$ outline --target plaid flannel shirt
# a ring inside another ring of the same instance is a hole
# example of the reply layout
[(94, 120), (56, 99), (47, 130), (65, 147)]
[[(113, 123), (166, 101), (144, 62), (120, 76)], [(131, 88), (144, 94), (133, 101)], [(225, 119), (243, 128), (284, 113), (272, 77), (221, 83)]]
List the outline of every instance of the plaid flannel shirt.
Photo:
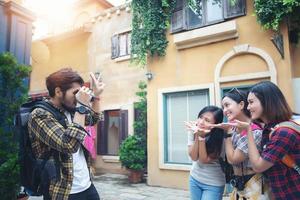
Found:
[[(72, 186), (73, 176), (73, 161), (72, 154), (76, 152), (83, 143), (87, 133), (84, 128), (77, 124), (73, 123), (68, 123), (67, 117), (65, 120), (67, 125), (66, 129), (57, 121), (51, 113), (41, 108), (35, 108), (32, 112), (29, 118), (28, 124), (29, 136), (31, 140), (32, 144), (33, 153), (37, 158), (41, 158), (45, 153), (50, 151), (52, 148), (58, 151), (60, 164), (60, 174), (61, 176), (59, 181), (55, 182), (51, 181), (49, 189), (49, 194), (51, 199), (62, 200), (68, 199), (69, 194)], [(95, 124), (100, 118), (100, 114), (92, 112), (92, 114), (86, 117), (86, 124), (91, 125)], [(90, 159), (89, 155), (84, 147), (82, 147), (86, 158), (88, 167), (90, 166)], [(56, 107), (62, 114), (64, 116), (64, 111)], [(53, 157), (49, 159), (54, 159)]]
[(263, 133), (263, 138), (262, 143), (263, 147), (263, 151), (261, 155), (263, 159), (275, 164), (265, 172), (269, 180), (273, 195), (276, 200), (296, 200), (300, 199), (300, 177), (296, 170), (287, 166), (281, 161), (283, 156), (287, 154), (291, 156), (295, 159), (296, 163), (300, 163), (300, 136), (291, 129), (285, 128), (280, 128), (275, 131), (269, 140), (269, 134), (274, 124), (265, 127)]

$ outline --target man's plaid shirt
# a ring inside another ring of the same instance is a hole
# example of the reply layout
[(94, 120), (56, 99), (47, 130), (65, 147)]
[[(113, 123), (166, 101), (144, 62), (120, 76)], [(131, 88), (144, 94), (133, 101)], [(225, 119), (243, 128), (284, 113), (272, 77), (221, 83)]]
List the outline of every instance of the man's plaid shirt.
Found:
[[(31, 140), (33, 152), (36, 158), (40, 158), (48, 152), (49, 152), (51, 148), (57, 150), (59, 153), (60, 167), (61, 165), (60, 174), (61, 176), (59, 181), (55, 182), (51, 181), (49, 189), (49, 192), (51, 199), (59, 200), (63, 200), (68, 199), (69, 194), (72, 186), (73, 176), (73, 161), (72, 154), (77, 152), (79, 148), (83, 143), (87, 133), (84, 128), (74, 123), (68, 123), (67, 117), (65, 120), (68, 128), (64, 128), (54, 117), (51, 113), (41, 108), (35, 108), (32, 112), (29, 118), (28, 124), (29, 136)], [(100, 115), (96, 113), (92, 113), (92, 114), (86, 117), (86, 124), (93, 125), (100, 119)], [(88, 166), (90, 165), (90, 159), (87, 152), (83, 146), (84, 151)], [(56, 107), (62, 114), (64, 116), (64, 111)]]

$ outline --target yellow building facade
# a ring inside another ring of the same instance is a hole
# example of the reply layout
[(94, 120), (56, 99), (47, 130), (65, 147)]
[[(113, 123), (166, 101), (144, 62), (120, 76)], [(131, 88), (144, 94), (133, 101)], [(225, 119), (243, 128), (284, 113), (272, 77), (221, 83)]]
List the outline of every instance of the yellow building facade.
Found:
[[(283, 58), (270, 39), (275, 35), (273, 31), (265, 31), (257, 22), (254, 13), (252, 0), (248, 0), (244, 3), (246, 12), (238, 16), (225, 20), (225, 11), (220, 16), (219, 21), (205, 24), (201, 27), (182, 30), (178, 32), (166, 33), (169, 43), (165, 57), (159, 59), (153, 58), (148, 59), (148, 70), (153, 74), (153, 78), (148, 84), (148, 184), (152, 185), (188, 189), (188, 180), (191, 163), (187, 150), (187, 132), (184, 126), (184, 121), (196, 119), (199, 111), (206, 105), (220, 105), (222, 94), (232, 87), (246, 88), (262, 80), (270, 80), (280, 87), (294, 111), (300, 112), (299, 96), (296, 91), (300, 84), (299, 80), (300, 74), (300, 47), (290, 43), (286, 24), (282, 24), (280, 31), (283, 37), (284, 58)], [(209, 21), (209, 10), (204, 10), (205, 18)], [(172, 21), (173, 29), (178, 27), (179, 21)], [(173, 18), (180, 19), (179, 14), (174, 12)], [(211, 3), (210, 8), (217, 14), (215, 9)], [(187, 21), (184, 25), (195, 22)], [(175, 8), (176, 12), (181, 8)]]
[[(154, 76), (148, 83), (148, 184), (152, 185), (187, 189), (189, 172), (191, 164), (187, 151), (187, 135), (183, 121), (195, 119), (201, 108), (207, 105), (219, 105), (224, 92), (232, 87), (247, 88), (260, 80), (270, 80), (276, 83), (281, 88), (289, 103), (295, 111), (300, 112), (300, 98), (298, 94), (300, 83), (300, 47), (289, 42), (288, 30), (286, 25), (282, 24), (280, 30), (283, 40), (284, 57), (283, 58), (271, 40), (275, 32), (263, 30), (253, 14), (253, 0), (247, 0), (241, 14), (225, 18), (224, 11), (218, 16), (206, 14), (203, 26), (194, 26), (192, 20), (187, 23), (182, 23), (185, 28), (178, 29), (180, 23), (172, 23), (171, 30), (166, 34), (169, 42), (165, 58), (148, 58), (147, 71)], [(73, 28), (66, 29), (62, 32), (34, 41), (32, 45), (32, 64), (33, 68), (30, 85), (31, 95), (45, 93), (45, 77), (51, 73), (63, 67), (69, 66), (76, 70), (88, 81), (88, 71), (99, 73), (107, 86), (101, 98), (105, 120), (97, 125), (97, 158), (95, 162), (96, 169), (101, 173), (110, 172), (124, 173), (121, 167), (117, 153), (121, 141), (128, 135), (133, 134), (134, 110), (134, 104), (137, 100), (135, 94), (138, 82), (145, 79), (146, 69), (140, 69), (130, 64), (131, 11), (128, 5), (111, 8), (105, 4), (98, 4), (102, 1), (82, 1), (74, 18)], [(181, 8), (176, 8), (175, 12), (179, 12)], [(174, 12), (173, 18), (177, 18)]]

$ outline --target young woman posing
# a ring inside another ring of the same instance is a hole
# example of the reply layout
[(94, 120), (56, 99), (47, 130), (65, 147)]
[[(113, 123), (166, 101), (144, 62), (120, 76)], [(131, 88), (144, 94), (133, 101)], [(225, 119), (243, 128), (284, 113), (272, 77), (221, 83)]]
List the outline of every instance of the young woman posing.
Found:
[(234, 88), (226, 93), (222, 99), (222, 103), (224, 114), (228, 118), (229, 123), (223, 123), (216, 126), (220, 127), (227, 131), (227, 135), (225, 135), (225, 149), (227, 158), (229, 163), (233, 164), (234, 173), (234, 177), (231, 182), (234, 187), (234, 190), (231, 195), (230, 199), (234, 200), (239, 198), (244, 199), (249, 199), (254, 200), (262, 197), (262, 190), (261, 175), (255, 173), (249, 160), (248, 153), (248, 149), (247, 132), (240, 128), (235, 126), (235, 120), (246, 122), (251, 125), (252, 130), (254, 138), (253, 139), (254, 145), (260, 147), (262, 132), (261, 128), (258, 125), (251, 123), (250, 113), (247, 109), (247, 94), (243, 91)]
[(190, 196), (191, 200), (221, 200), (223, 194), (225, 182), (224, 174), (219, 163), (219, 158), (222, 151), (223, 138), (224, 132), (222, 129), (216, 128), (211, 129), (210, 126), (212, 124), (221, 123), (223, 120), (223, 111), (219, 108), (215, 106), (207, 106), (202, 109), (199, 113), (197, 122), (187, 122), (186, 124), (187, 128), (191, 131), (188, 138), (188, 151), (189, 155), (193, 161), (193, 165), (190, 174)]
[(257, 120), (257, 119), (262, 120), (265, 125), (263, 132), (263, 136), (262, 143), (263, 149), (260, 155), (255, 143), (253, 135), (249, 128), (249, 124), (240, 122), (239, 125), (248, 131), (248, 137), (249, 155), (253, 168), (257, 172), (265, 172), (270, 184), (274, 199), (287, 200), (296, 200), (300, 199), (300, 176), (295, 169), (288, 167), (282, 162), (282, 158), (286, 155), (292, 156), (296, 163), (300, 164), (300, 135), (292, 129), (285, 127), (277, 128), (270, 137), (270, 134), (276, 124), (290, 120), (292, 116), (292, 112), (283, 95), (279, 88), (271, 82), (267, 81), (266, 82), (262, 82), (255, 85), (251, 88), (248, 97), (248, 101), (249, 103), (248, 108), (251, 113), (252, 119)]

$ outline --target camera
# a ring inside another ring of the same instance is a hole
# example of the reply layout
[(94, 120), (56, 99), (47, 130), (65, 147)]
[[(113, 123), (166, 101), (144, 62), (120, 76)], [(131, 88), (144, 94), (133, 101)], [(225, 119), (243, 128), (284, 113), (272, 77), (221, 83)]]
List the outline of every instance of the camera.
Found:
[(245, 182), (243, 177), (241, 176), (235, 176), (230, 180), (230, 184), (234, 187), (237, 188), (238, 191), (242, 191), (243, 190), (245, 186)]

